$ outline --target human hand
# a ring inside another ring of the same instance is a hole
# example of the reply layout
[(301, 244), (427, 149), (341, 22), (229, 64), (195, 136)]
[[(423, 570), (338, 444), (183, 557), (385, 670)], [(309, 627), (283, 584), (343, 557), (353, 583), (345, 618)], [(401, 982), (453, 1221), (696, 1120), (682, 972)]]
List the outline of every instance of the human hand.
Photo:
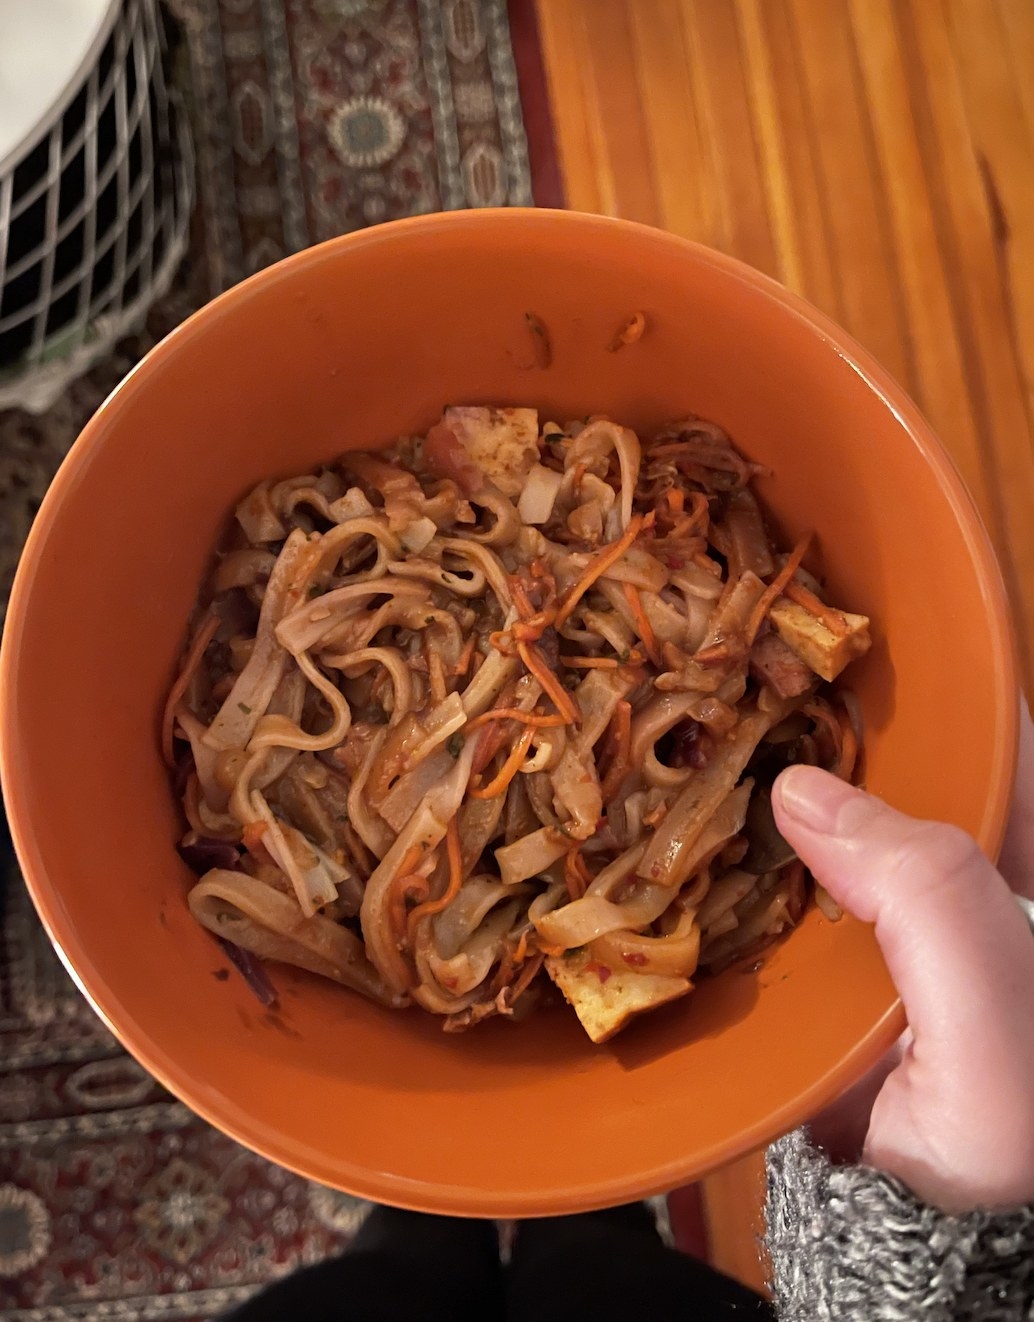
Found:
[(998, 873), (967, 835), (953, 827), (911, 819), (816, 768), (792, 767), (777, 780), (772, 801), (779, 829), (838, 903), (861, 920), (872, 923), (890, 973), (904, 1003), (910, 1031), (895, 1054), (832, 1115), (832, 1131), (843, 1141), (846, 1118), (871, 1102), (861, 1159), (900, 1178), (923, 1200), (951, 1213), (1034, 1202), (1034, 938), (1008, 887), (1034, 898), (1034, 729), (1023, 706), (1020, 757), (1012, 817)]

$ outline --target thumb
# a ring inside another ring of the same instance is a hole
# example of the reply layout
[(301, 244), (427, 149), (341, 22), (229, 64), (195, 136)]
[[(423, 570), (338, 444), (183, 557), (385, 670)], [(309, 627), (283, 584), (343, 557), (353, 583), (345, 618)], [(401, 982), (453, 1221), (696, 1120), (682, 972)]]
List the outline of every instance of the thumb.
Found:
[(779, 777), (772, 798), (778, 827), (814, 875), (842, 907), (864, 921), (874, 923), (877, 939), (917, 1040), (956, 1053), (961, 1043), (992, 1045), (987, 1039), (989, 1019), (1005, 1029), (1034, 1000), (1034, 960), (1030, 932), (1004, 881), (968, 835), (954, 827), (910, 818), (815, 767), (792, 767)]

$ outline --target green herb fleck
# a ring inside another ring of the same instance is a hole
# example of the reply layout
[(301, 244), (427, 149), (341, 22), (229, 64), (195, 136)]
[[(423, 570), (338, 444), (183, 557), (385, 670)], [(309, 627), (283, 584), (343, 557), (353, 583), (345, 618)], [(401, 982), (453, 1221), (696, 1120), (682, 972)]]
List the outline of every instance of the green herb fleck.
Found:
[(248, 705), (242, 702), (238, 703), (239, 708), (245, 715), (250, 715), (253, 709)]
[(623, 665), (628, 663), (631, 655), (630, 650), (626, 648), (621, 651), (618, 655), (619, 662)]
[(462, 733), (458, 731), (452, 734), (447, 741), (446, 746), (449, 753), (454, 759), (459, 757), (463, 747), (464, 739)]

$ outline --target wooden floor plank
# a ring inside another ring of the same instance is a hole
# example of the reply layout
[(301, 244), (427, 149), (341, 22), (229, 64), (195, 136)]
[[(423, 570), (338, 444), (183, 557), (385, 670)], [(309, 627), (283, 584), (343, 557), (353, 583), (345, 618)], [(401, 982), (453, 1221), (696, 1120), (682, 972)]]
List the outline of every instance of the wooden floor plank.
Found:
[(713, 244), (719, 226), (717, 166), (710, 137), (702, 131), (696, 87), (691, 75), (681, 13), (669, 0), (632, 0), (628, 9), (633, 37), (632, 53), (652, 155), (662, 227), (696, 241)]
[[(995, 542), (1013, 607), (1028, 692), (1034, 687), (1034, 0), (538, 0), (570, 206), (646, 219), (738, 256), (788, 283), (844, 325), (917, 397), (961, 469)], [(750, 1282), (761, 1278), (757, 1244), (761, 1170), (757, 1156), (714, 1175), (704, 1183), (712, 1244), (719, 1265)]]
[[(972, 52), (960, 50), (951, 22), (959, 11), (957, 0), (936, 0), (936, 4), (901, 4), (901, 30), (913, 32), (923, 72), (922, 82), (931, 122), (917, 126), (930, 164), (931, 191), (938, 194), (948, 255), (945, 266), (947, 288), (956, 310), (956, 325), (971, 404), (981, 440), (988, 499), (987, 517), (1011, 597), (1028, 692), (1034, 675), (1034, 479), (1025, 375), (1031, 363), (1024, 363), (1013, 332), (1010, 277), (1004, 261), (1008, 225), (994, 181), (988, 173), (983, 140), (971, 117), (974, 96), (967, 97), (963, 77), (972, 77)], [(956, 449), (955, 429), (951, 419), (932, 419), (952, 452)]]
[(869, 109), (864, 96), (850, 25), (844, 5), (826, 0), (791, 0), (790, 12), (799, 45), (806, 93), (818, 148), (819, 167), (833, 239), (834, 255), (846, 328), (858, 336), (909, 391), (915, 386), (914, 353), (900, 299), (901, 276), (891, 237), (887, 205), (874, 145)]
[(916, 59), (908, 60), (895, 22), (872, 24), (870, 0), (851, 0), (849, 9), (887, 202), (894, 247), (898, 254), (905, 316), (914, 353), (913, 394), (930, 418), (951, 421), (953, 454), (986, 518), (992, 514), (983, 459), (984, 442), (976, 426), (966, 383), (945, 266), (946, 255), (941, 244), (928, 186), (928, 178), (913, 117), (910, 89), (921, 69)]
[(774, 124), (769, 135), (782, 134), (782, 150), (766, 152), (766, 167), (770, 175), (780, 175), (780, 181), (771, 185), (774, 194), (783, 188), (790, 196), (790, 251), (780, 256), (788, 284), (843, 323), (846, 311), (835, 262), (833, 226), (821, 177), (817, 127), (811, 115), (793, 17), (786, 4), (772, 4), (765, 0), (740, 0), (739, 12), (749, 77), (758, 90), (759, 117), (767, 112), (766, 65), (771, 67)]
[(735, 8), (725, 0), (683, 0), (682, 12), (690, 62), (689, 76), (698, 90), (698, 102), (715, 161), (721, 226), (714, 245), (774, 275), (778, 267), (769, 213), (768, 199), (754, 120), (751, 91), (747, 82)]
[(589, 118), (596, 113), (584, 91), (582, 70), (588, 57), (583, 5), (577, 0), (552, 0), (538, 6), (538, 19), (551, 105), (557, 133), (557, 148), (569, 206), (573, 209), (605, 214), (614, 214), (606, 205), (601, 184), (605, 164), (596, 156), (602, 144), (598, 139), (602, 130), (599, 125), (595, 136)]
[(792, 141), (792, 127), (788, 133), (784, 127), (780, 102), (781, 79), (776, 60), (767, 40), (762, 0), (738, 0), (735, 7), (746, 83), (751, 92), (755, 140), (762, 174), (766, 184), (769, 219), (775, 252), (775, 267), (770, 273), (794, 290), (802, 291), (807, 281), (805, 250), (790, 171), (788, 140)]

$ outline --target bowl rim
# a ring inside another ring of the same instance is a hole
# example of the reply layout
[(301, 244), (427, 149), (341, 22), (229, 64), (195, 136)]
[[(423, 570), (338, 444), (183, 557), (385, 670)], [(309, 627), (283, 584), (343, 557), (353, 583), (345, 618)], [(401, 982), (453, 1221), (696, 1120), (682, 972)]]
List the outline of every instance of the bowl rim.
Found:
[(130, 1006), (112, 995), (76, 934), (61, 918), (57, 882), (47, 876), (33, 818), (18, 789), (16, 721), (19, 664), (25, 623), (30, 611), (35, 568), (64, 505), (111, 423), (157, 369), (208, 322), (237, 312), (240, 305), (305, 267), (336, 260), (339, 253), (406, 241), (409, 236), (466, 229), (529, 226), (570, 231), (609, 230), (714, 268), (779, 306), (833, 351), (877, 396), (921, 454), (951, 508), (981, 587), (991, 648), (997, 714), (992, 737), (993, 768), (977, 839), (993, 859), (1002, 845), (1009, 808), (1018, 746), (1019, 681), (1016, 646), (1004, 583), (988, 534), (952, 457), (902, 386), (850, 335), (808, 301), (748, 264), (694, 241), (640, 223), (575, 211), (505, 207), (425, 214), (342, 235), (300, 251), (255, 274), (202, 306), (156, 344), (107, 396), (75, 440), (44, 497), (17, 566), (0, 651), (0, 782), (4, 787), (10, 833), (32, 900), (60, 959), (83, 996), (116, 1038), (163, 1086), (199, 1116), (246, 1147), (300, 1175), (379, 1202), (448, 1214), (500, 1217), (545, 1215), (593, 1208), (663, 1192), (759, 1148), (826, 1105), (884, 1054), (906, 1025), (900, 1002), (896, 1002), (832, 1068), (753, 1124), (690, 1158), (678, 1155), (650, 1169), (570, 1187), (511, 1194), (390, 1174), (340, 1160), (331, 1161), (253, 1122), (244, 1108), (210, 1106), (191, 1074), (152, 1040), (137, 1033)]

